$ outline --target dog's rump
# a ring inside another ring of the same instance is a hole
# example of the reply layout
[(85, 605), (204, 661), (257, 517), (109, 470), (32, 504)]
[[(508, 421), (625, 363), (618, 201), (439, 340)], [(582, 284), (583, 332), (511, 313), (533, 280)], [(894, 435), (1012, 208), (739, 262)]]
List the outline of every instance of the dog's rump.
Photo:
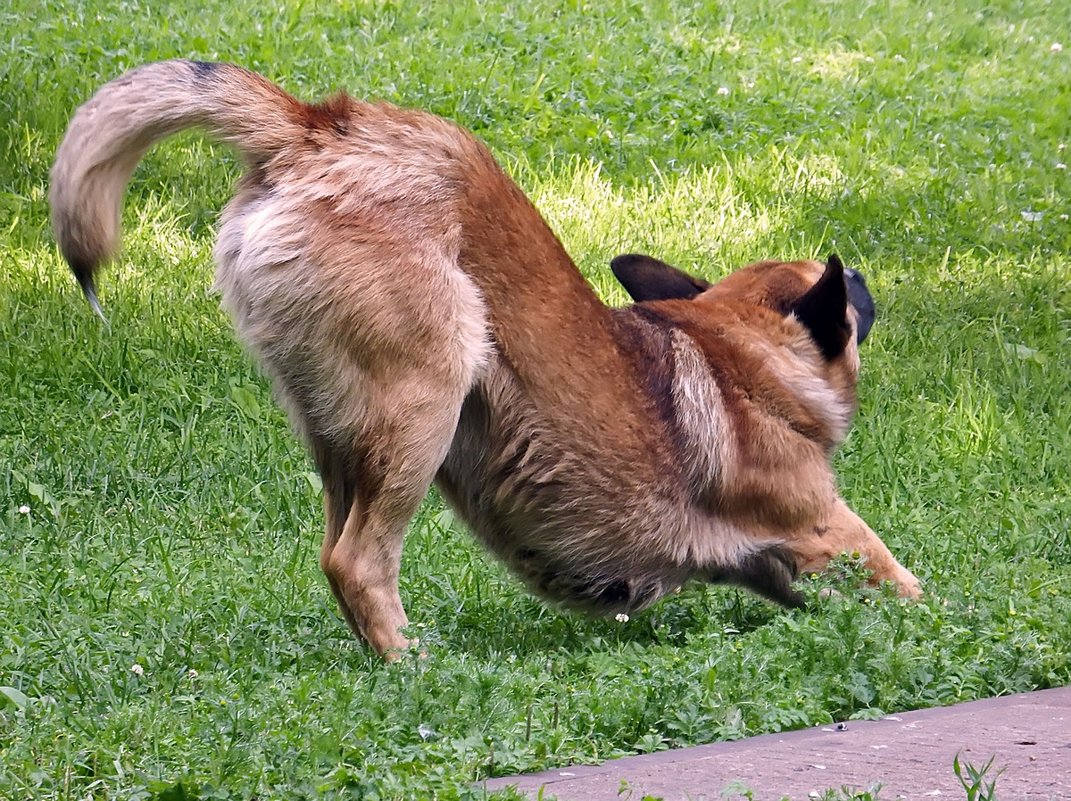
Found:
[[(74, 114), (53, 168), (50, 198), (57, 241), (95, 309), (94, 272), (117, 250), (122, 193), (137, 162), (152, 144), (187, 127), (202, 127), (237, 147), (249, 167), (238, 192), (222, 216), (217, 282), (245, 337), (244, 314), (274, 288), (287, 303), (294, 289), (326, 288), (321, 298), (292, 306), (287, 314), (304, 323), (304, 314), (347, 303), (350, 328), (361, 328), (360, 309), (380, 307), (361, 298), (394, 305), (397, 330), (421, 326), (428, 303), (406, 317), (407, 298), (417, 294), (451, 303), (465, 279), (447, 274), (452, 263), (476, 284), (497, 347), (558, 433), (582, 448), (585, 440), (612, 441), (636, 463), (663, 452), (663, 431), (651, 431), (646, 399), (634, 393), (635, 367), (618, 344), (609, 314), (536, 209), (498, 165), (486, 147), (461, 128), (434, 115), (338, 95), (321, 104), (304, 104), (262, 77), (234, 65), (172, 60), (139, 67), (105, 85)], [(417, 259), (436, 269), (414, 270), (412, 260), (397, 255), (431, 248)]]

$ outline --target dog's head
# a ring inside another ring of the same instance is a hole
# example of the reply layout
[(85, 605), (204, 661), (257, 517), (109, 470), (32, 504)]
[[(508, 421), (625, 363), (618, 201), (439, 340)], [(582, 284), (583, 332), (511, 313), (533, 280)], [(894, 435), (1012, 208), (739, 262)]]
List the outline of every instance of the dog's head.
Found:
[[(697, 487), (703, 488), (702, 503), (741, 530), (774, 544), (737, 559), (713, 559), (706, 567), (708, 580), (737, 582), (790, 607), (802, 601), (790, 584), (799, 571), (823, 570), (831, 558), (844, 551), (863, 554), (876, 582), (889, 579), (899, 585), (902, 596), (917, 597), (918, 581), (894, 559), (872, 530), (837, 497), (828, 456), (846, 433), (855, 409), (859, 346), (875, 321), (875, 305), (862, 276), (832, 254), (827, 261), (758, 262), (712, 284), (645, 255), (624, 255), (612, 260), (613, 273), (637, 303), (626, 314), (685, 333), (688, 343), (705, 357), (700, 367), (684, 358), (674, 362), (674, 418), (682, 435), (673, 441)], [(711, 392), (696, 391), (706, 378), (718, 386)]]
[[(739, 270), (712, 285), (649, 256), (627, 255), (613, 259), (612, 271), (636, 302), (635, 312), (686, 333), (723, 384), (724, 402), (733, 408), (736, 430), (757, 430), (758, 420), (779, 421), (817, 443), (826, 455), (844, 439), (857, 407), (856, 387), (860, 365), (858, 345), (868, 333), (874, 320), (874, 303), (860, 274), (846, 269), (835, 254), (826, 261), (758, 262)], [(771, 434), (757, 442), (789, 442), (780, 434)], [(752, 435), (740, 439), (749, 443)]]
[(638, 302), (665, 300), (692, 300), (699, 303), (733, 301), (767, 309), (786, 316), (791, 315), (808, 330), (816, 345), (827, 360), (836, 360), (865, 340), (875, 320), (875, 305), (862, 274), (846, 268), (835, 253), (824, 263), (809, 261), (782, 262), (768, 261), (758, 262), (740, 270), (713, 284), (684, 272), (653, 257), (637, 254), (626, 254), (612, 260), (610, 268), (631, 297)]

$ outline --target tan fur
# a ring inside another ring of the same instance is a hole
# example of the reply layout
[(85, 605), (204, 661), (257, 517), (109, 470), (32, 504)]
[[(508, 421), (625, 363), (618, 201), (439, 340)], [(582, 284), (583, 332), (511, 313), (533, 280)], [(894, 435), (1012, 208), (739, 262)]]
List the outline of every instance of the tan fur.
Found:
[(94, 271), (118, 247), (118, 217), (123, 189), (138, 160), (155, 141), (190, 126), (201, 126), (236, 145), (249, 169), (221, 218), (216, 284), (242, 338), (264, 368), (323, 476), (327, 531), (320, 559), (346, 620), (382, 654), (405, 647), (406, 617), (397, 592), (401, 544), (408, 523), (433, 480), (481, 540), (544, 598), (604, 613), (641, 609), (693, 577), (744, 582), (763, 592), (768, 572), (820, 569), (840, 550), (858, 550), (869, 558), (875, 580), (895, 580), (905, 595), (917, 595), (918, 584), (838, 497), (828, 459), (854, 413), (858, 355), (853, 342), (832, 362), (822, 358), (804, 327), (780, 307), (812, 286), (823, 269), (817, 262), (761, 263), (731, 276), (690, 301), (669, 299), (611, 311), (598, 299), (538, 213), (477, 140), (436, 116), (339, 97), (317, 106), (300, 103), (257, 75), (233, 66), (173, 61), (144, 66), (107, 84), (75, 114), (53, 169), (51, 198), (57, 241), (90, 296)]
[(798, 569), (802, 572), (820, 572), (825, 569), (831, 559), (845, 553), (859, 555), (874, 575), (893, 582), (899, 586), (902, 595), (909, 597), (920, 597), (921, 589), (918, 579), (899, 563), (880, 539), (840, 498), (827, 510), (821, 520), (808, 532), (801, 532), (794, 545), (793, 550), (797, 557)]

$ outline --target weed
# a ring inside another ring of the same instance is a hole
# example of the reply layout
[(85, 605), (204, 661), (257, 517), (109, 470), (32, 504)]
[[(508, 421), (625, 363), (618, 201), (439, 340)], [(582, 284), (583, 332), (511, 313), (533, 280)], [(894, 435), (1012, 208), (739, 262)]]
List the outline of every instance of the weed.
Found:
[(991, 757), (985, 764), (978, 768), (968, 762), (961, 762), (958, 752), (953, 761), (953, 770), (966, 794), (967, 801), (997, 801), (996, 788), (996, 783), (1003, 769), (998, 770), (990, 781), (985, 781), (995, 761), (995, 757)]

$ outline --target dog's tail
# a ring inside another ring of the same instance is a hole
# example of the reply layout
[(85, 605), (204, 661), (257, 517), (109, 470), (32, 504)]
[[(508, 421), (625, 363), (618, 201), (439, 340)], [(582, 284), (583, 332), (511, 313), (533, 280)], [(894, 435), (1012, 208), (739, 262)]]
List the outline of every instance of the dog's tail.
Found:
[(202, 127), (233, 144), (250, 163), (263, 163), (301, 135), (312, 109), (260, 76), (234, 65), (172, 60), (141, 66), (107, 83), (75, 113), (57, 153), (51, 176), (50, 200), (53, 228), (60, 248), (93, 309), (103, 318), (95, 293), (94, 272), (116, 253), (119, 242), (119, 222), (123, 193), (133, 171), (145, 152), (156, 142), (189, 127)]

